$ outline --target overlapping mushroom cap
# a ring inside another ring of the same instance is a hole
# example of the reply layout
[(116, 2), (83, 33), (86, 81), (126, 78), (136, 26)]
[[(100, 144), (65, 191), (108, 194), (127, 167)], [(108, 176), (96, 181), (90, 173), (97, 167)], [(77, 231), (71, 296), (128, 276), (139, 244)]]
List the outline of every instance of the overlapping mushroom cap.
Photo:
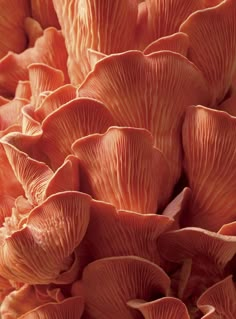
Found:
[(36, 0), (6, 1), (0, 0), (0, 282), (1, 318), (6, 319), (28, 318), (53, 319), (205, 319), (234, 318), (236, 314), (235, 305), (236, 227), (236, 158), (235, 153), (236, 121), (236, 0), (112, 0)]

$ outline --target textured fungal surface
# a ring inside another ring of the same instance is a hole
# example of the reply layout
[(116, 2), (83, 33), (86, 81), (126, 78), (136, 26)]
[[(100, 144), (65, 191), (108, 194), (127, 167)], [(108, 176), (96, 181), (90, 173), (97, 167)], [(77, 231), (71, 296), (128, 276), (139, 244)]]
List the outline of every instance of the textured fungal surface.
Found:
[(236, 319), (236, 0), (0, 0), (0, 318), (7, 319)]

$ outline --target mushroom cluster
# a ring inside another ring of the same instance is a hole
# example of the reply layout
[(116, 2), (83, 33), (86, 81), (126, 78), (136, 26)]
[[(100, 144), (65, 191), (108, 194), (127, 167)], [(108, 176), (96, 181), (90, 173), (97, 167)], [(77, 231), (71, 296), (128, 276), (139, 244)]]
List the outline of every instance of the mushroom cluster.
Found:
[(0, 0), (0, 304), (1, 319), (236, 319), (236, 58), (236, 0)]

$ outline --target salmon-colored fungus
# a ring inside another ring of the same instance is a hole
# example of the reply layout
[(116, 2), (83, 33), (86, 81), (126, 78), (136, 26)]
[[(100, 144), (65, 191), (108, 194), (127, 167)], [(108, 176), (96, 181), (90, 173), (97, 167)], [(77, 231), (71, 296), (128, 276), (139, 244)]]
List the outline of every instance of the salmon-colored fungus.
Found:
[(236, 0), (0, 0), (0, 319), (236, 319)]

